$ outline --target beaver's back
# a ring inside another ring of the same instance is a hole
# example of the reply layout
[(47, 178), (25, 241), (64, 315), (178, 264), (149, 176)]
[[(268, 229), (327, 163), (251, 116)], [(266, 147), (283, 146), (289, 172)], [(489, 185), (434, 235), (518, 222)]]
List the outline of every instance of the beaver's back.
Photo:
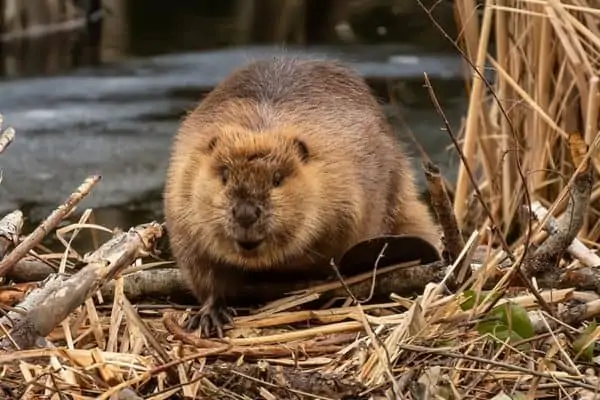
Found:
[(226, 80), (221, 83), (211, 94), (219, 101), (225, 100), (218, 95), (224, 95), (227, 99), (236, 98), (268, 103), (273, 105), (292, 104), (302, 104), (301, 100), (306, 100), (310, 98), (315, 102), (325, 106), (343, 105), (360, 104), (367, 107), (376, 105), (368, 95), (370, 91), (364, 81), (351, 69), (334, 61), (279, 57), (268, 60), (262, 60), (251, 63), (237, 70)]
[[(350, 69), (334, 61), (288, 58), (283, 57), (253, 62), (237, 70), (206, 97), (200, 108), (206, 111), (218, 109), (227, 110), (231, 102), (241, 102), (256, 105), (260, 121), (252, 121), (254, 125), (272, 126), (279, 122), (296, 122), (303, 125), (312, 123), (318, 127), (331, 129), (321, 129), (325, 134), (330, 133), (337, 137), (340, 129), (345, 128), (352, 130), (346, 134), (351, 136), (358, 126), (367, 126), (386, 131), (387, 127), (381, 124), (383, 116), (381, 109), (363, 79)], [(363, 140), (371, 135), (356, 132), (356, 139)], [(272, 113), (265, 112), (265, 108), (270, 108)]]

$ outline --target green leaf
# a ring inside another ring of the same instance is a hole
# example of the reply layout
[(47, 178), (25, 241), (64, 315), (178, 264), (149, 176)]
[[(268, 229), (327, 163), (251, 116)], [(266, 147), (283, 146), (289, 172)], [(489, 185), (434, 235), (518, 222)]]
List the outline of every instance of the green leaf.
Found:
[[(489, 319), (478, 323), (476, 328), (480, 334), (488, 334), (495, 338), (500, 343), (508, 341), (508, 343), (512, 345), (534, 336), (535, 332), (532, 324), (525, 309), (518, 305), (508, 302), (492, 309), (488, 315)], [(529, 343), (521, 343), (516, 347), (523, 351), (529, 350), (531, 347)]]
[(495, 335), (496, 330), (507, 330), (508, 328), (504, 323), (498, 320), (490, 320), (488, 321), (483, 321), (478, 323), (477, 325), (477, 329), (480, 334), (488, 334)]
[[(573, 341), (572, 346), (576, 354), (579, 354), (579, 357), (585, 359), (583, 360), (590, 361), (593, 357), (593, 352), (595, 343), (594, 339), (590, 341), (592, 335), (596, 329), (597, 325), (595, 320), (590, 323), (578, 337)], [(582, 348), (587, 342), (589, 344), (583, 350)]]
[[(469, 310), (475, 307), (476, 303), (477, 296), (477, 292), (472, 289), (467, 289), (462, 293), (465, 300), (460, 304), (461, 310), (465, 311)], [(482, 304), (484, 299), (485, 301), (489, 295), (490, 291), (481, 291), (479, 294), (479, 301), (476, 305)]]
[(527, 313), (526, 309), (519, 305), (508, 301), (507, 303), (497, 306), (491, 311), (491, 314), (499, 317), (502, 322), (507, 325), (521, 337), (526, 339), (531, 338), (535, 335), (535, 330)]

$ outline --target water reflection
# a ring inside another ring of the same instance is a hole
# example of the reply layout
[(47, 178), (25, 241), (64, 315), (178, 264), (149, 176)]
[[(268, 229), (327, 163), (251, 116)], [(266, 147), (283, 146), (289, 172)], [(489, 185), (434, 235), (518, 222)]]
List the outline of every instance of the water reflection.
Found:
[[(116, 61), (136, 56), (144, 56), (186, 51), (194, 51), (253, 44), (288, 44), (299, 45), (332, 44), (341, 46), (348, 44), (404, 43), (429, 51), (449, 51), (452, 47), (437, 32), (416, 1), (390, 0), (180, 0), (166, 4), (163, 0), (103, 0), (103, 9), (99, 9), (100, 0), (61, 0), (65, 10), (54, 11), (49, 5), (56, 3), (43, 0), (5, 0), (4, 13), (0, 15), (0, 74), (9, 77), (56, 74), (74, 68)], [(451, 2), (424, 0), (440, 23), (452, 36), (456, 35)], [(93, 17), (91, 23), (86, 23), (85, 15)]]

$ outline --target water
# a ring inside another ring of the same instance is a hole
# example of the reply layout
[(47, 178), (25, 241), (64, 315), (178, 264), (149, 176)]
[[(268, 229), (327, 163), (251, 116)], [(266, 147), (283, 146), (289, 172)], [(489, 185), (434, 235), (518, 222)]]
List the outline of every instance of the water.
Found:
[[(18, 207), (24, 209), (30, 225), (35, 224), (61, 202), (90, 174), (101, 174), (103, 179), (79, 208), (94, 207), (97, 224), (122, 228), (162, 217), (161, 193), (171, 140), (184, 113), (234, 68), (251, 59), (267, 57), (277, 53), (305, 54), (342, 59), (358, 69), (384, 101), (389, 99), (390, 91), (401, 106), (401, 111), (389, 105), (384, 106), (397, 122), (397, 111), (432, 159), (440, 165), (445, 176), (453, 182), (456, 174), (456, 164), (447, 135), (440, 131), (443, 122), (435, 112), (423, 84), (423, 72), (428, 72), (451, 123), (457, 130), (466, 108), (461, 60), (429, 24), (424, 14), (414, 7), (394, 12), (382, 7), (353, 17), (356, 39), (353, 44), (338, 40), (332, 23), (318, 21), (319, 10), (312, 10), (311, 18), (300, 31), (282, 28), (277, 32), (267, 30), (270, 7), (249, 16), (241, 11), (249, 4), (238, 2), (186, 2), (165, 8), (164, 2), (132, 0), (128, 2), (114, 2), (111, 16), (104, 24), (103, 47), (95, 50), (86, 36), (64, 34), (23, 44), (10, 42), (3, 47), (0, 87), (0, 112), (17, 131), (17, 139), (0, 158), (3, 180), (0, 186), (0, 213), (4, 214)], [(408, 136), (401, 135), (414, 155), (418, 155)], [(418, 168), (420, 160), (416, 157), (413, 164)]]

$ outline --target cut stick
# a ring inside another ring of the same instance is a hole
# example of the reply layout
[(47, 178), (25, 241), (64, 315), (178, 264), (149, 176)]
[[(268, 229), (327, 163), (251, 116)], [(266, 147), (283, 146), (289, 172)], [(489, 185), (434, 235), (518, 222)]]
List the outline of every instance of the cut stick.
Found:
[[(84, 259), (87, 265), (74, 275), (67, 277), (63, 274), (52, 275), (46, 282), (45, 286), (33, 292), (23, 302), (28, 304), (27, 313), (23, 316), (16, 316), (10, 319), (10, 324), (13, 328), (7, 338), (0, 341), (0, 348), (7, 348), (11, 345), (15, 345), (19, 348), (30, 348), (37, 343), (44, 342), (46, 337), (52, 330), (96, 292), (101, 287), (108, 281), (112, 279), (139, 257), (145, 256), (153, 251), (156, 242), (162, 235), (162, 227), (157, 222), (140, 225), (108, 241), (104, 245)], [(33, 296), (37, 299), (35, 303), (31, 303), (28, 298)]]
[[(588, 267), (596, 267), (600, 266), (600, 257), (582, 243), (579, 239), (575, 238), (572, 243), (568, 246), (567, 251), (575, 258)], [(535, 201), (532, 205), (532, 210), (531, 210), (538, 220), (543, 220), (548, 214), (548, 210), (539, 201)], [(553, 216), (549, 215), (546, 220), (544, 228), (550, 235), (555, 234), (558, 230), (558, 221)]]

